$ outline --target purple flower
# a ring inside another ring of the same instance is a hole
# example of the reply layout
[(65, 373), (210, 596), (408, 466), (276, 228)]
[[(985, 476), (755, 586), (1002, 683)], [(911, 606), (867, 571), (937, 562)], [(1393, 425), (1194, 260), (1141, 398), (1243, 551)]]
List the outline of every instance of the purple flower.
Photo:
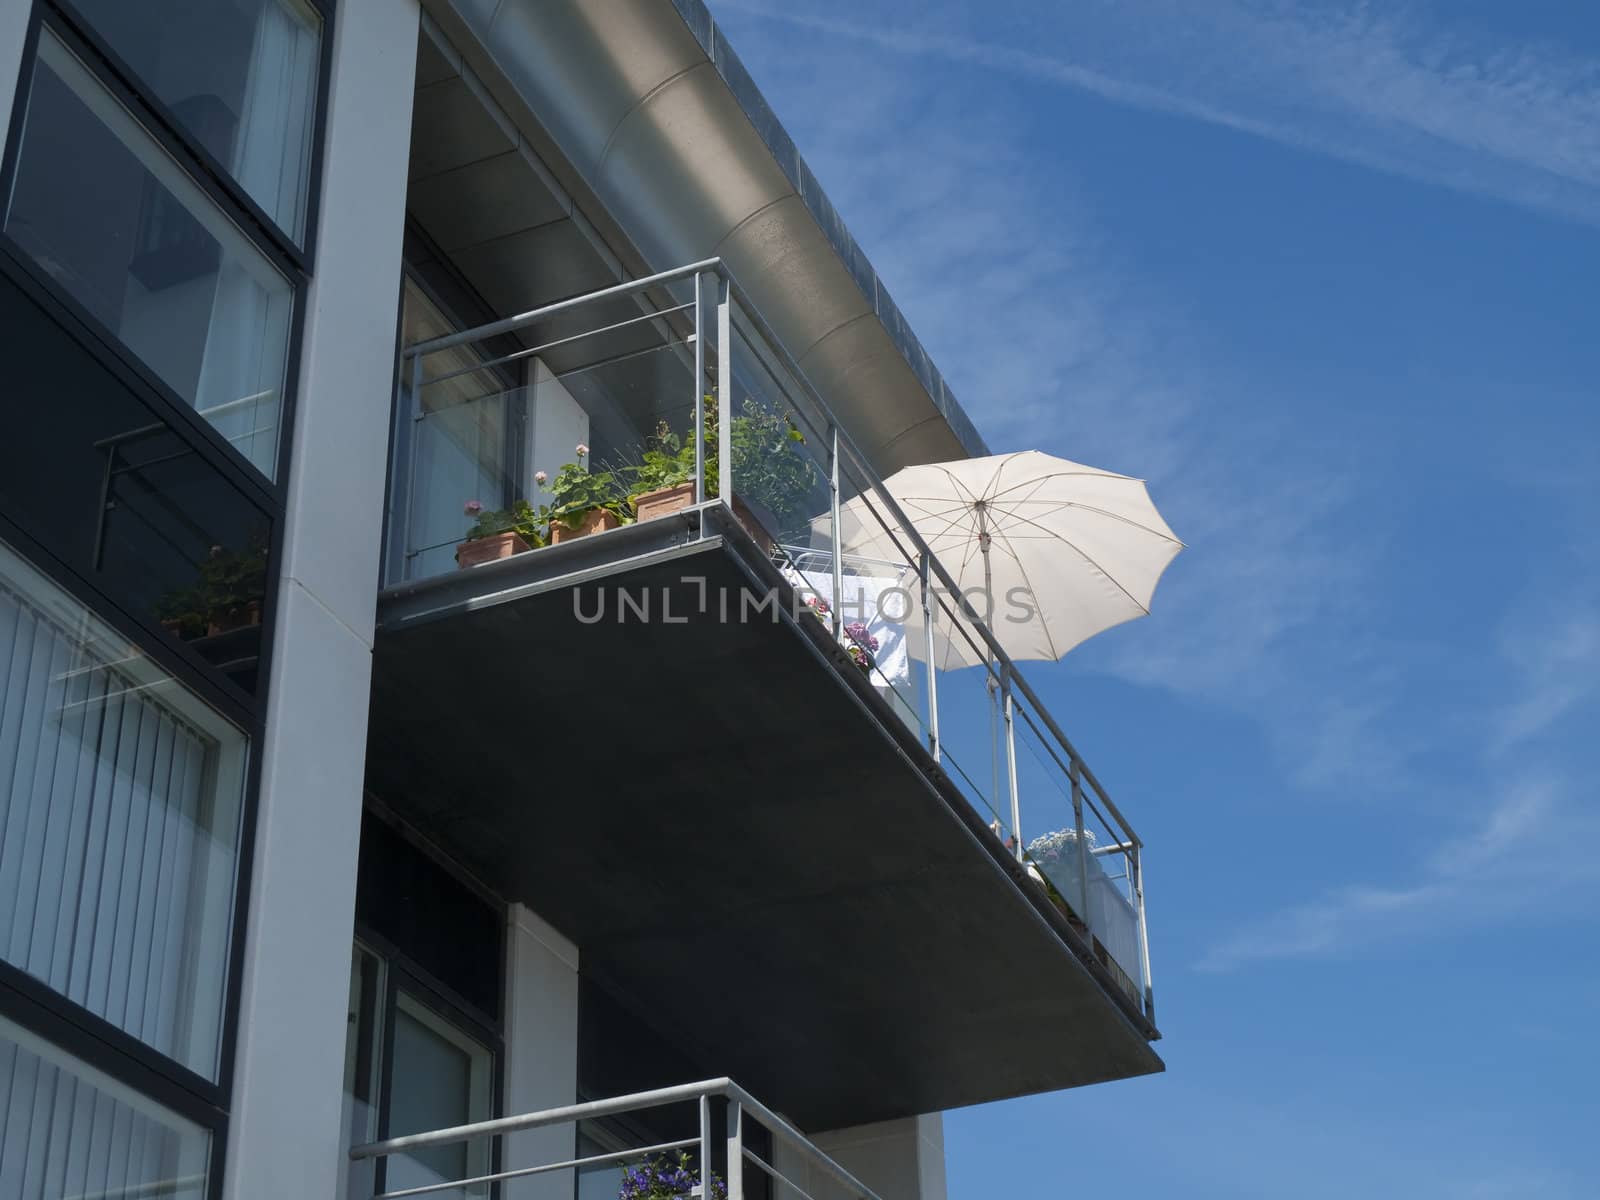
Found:
[(548, 482), (548, 476), (545, 471), (541, 470), (534, 473), (534, 481), (538, 486), (542, 487)]
[(480, 514), (483, 508), (481, 501), (474, 499), (469, 499), (464, 506), (464, 511), (466, 515), (473, 516)]
[(865, 624), (859, 621), (850, 623), (845, 626), (845, 632), (852, 642), (869, 652), (875, 652), (879, 647), (879, 640), (869, 632)]
[(575, 446), (575, 451), (578, 457), (582, 458), (588, 455), (589, 451), (588, 445), (584, 443), (580, 443)]

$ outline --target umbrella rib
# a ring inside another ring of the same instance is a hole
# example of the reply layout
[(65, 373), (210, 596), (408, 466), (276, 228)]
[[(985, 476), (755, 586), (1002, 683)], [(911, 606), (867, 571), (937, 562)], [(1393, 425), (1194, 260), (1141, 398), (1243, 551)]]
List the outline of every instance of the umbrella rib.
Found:
[(1034, 483), (1040, 483), (1056, 478), (1089, 477), (1115, 479), (1143, 483), (1147, 481), (1115, 473), (1089, 469), (1079, 471), (1053, 471), (1019, 481), (1006, 489), (989, 497), (992, 500), (1016, 488), (1027, 486)]
[[(1074, 501), (1040, 502), (1055, 504), (1056, 510), (1070, 508), (1103, 516), (1184, 548), (1185, 544), (1173, 534), (1152, 528), (1124, 515), (1097, 506)], [(1058, 536), (1047, 530), (1033, 519), (1025, 516), (1012, 509), (1004, 510), (1014, 520), (1034, 525), (1052, 536)]]
[(1060, 541), (1097, 570), (1129, 599), (1128, 600), (1144, 615), (1150, 615), (1150, 610), (1130, 593), (1123, 584), (1110, 573), (1093, 557), (1069, 539), (1044, 528), (1028, 518), (1017, 518), (1042, 530), (1046, 535)]
[[(1032, 584), (1030, 576), (1021, 556), (1011, 551), (1018, 570), (1022, 577), (1030, 595), (1037, 598), (1039, 594)], [(1044, 632), (1049, 649), (1053, 659), (1058, 660), (1064, 656), (1065, 651), (1058, 651), (1051, 632), (1049, 621), (1041, 619), (1040, 624)], [(1034, 612), (1039, 613), (1037, 607)], [(1008, 543), (1007, 549), (1011, 550)]]

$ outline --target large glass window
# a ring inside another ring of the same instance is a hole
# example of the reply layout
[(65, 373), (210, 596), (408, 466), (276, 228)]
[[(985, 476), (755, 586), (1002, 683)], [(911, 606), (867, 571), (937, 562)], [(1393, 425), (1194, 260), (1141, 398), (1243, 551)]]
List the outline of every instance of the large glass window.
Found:
[(27, 437), (0, 437), (0, 511), (131, 611), (161, 623), (248, 694), (257, 688), (271, 523), (266, 510), (169, 425), (115, 373), (84, 349), (52, 315), (8, 279), (0, 275), (0, 327), (29, 352), (11, 356), (5, 395), (15, 412), (27, 414)]
[(275, 472), (294, 298), (292, 285), (47, 26), (42, 32), (4, 230), (35, 262), (267, 476)]
[(207, 1194), (210, 1133), (19, 1027), (0, 1018), (0, 1079), (9, 1083), (0, 1093), (0, 1195), (12, 1200), (160, 1197), (164, 1200), (204, 1200)]
[(183, 126), (189, 136), (231, 174), (264, 212), (298, 243), (303, 240), (309, 185), (321, 21), (302, 0), (149, 0), (135, 5), (123, 0), (73, 0), (85, 19)]
[(0, 543), (0, 958), (203, 1077), (217, 1079), (248, 740), (241, 733), (4, 545)]

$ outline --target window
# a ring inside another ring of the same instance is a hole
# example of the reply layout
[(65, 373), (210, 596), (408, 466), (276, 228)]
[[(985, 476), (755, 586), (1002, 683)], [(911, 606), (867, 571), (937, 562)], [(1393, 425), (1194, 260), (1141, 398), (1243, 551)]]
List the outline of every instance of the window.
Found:
[(247, 751), (247, 738), (0, 542), (0, 821), (0, 958), (197, 1074), (217, 1080)]
[(304, 241), (315, 113), (321, 22), (315, 11), (297, 0), (148, 0), (136, 5), (123, 0), (74, 0), (79, 12), (202, 149), (235, 179), (256, 204), (298, 244)]
[(73, 337), (57, 318), (8, 278), (0, 274), (0, 327), (29, 353), (12, 355), (6, 398), (28, 420), (28, 437), (0, 437), (0, 511), (91, 583), (103, 589), (125, 609), (163, 627), (248, 695), (256, 692), (271, 529), (269, 513), (177, 431), (136, 390)]
[(32, 260), (269, 478), (275, 473), (294, 301), (293, 285), (222, 211), (48, 26), (42, 29), (4, 231)]
[(63, 1197), (161, 1197), (165, 1200), (203, 1200), (207, 1195), (210, 1132), (182, 1118), (9, 1021), (0, 1018), (0, 1077), (10, 1084), (0, 1095), (0, 1194), (11, 1200), (59, 1200)]
[[(426, 1005), (420, 998), (402, 989), (396, 995), (392, 1055), (389, 1075), (387, 1136), (402, 1136), (489, 1119), (494, 1111), (493, 1056), (488, 1047)], [(418, 1149), (389, 1159), (385, 1189), (395, 1190), (481, 1176), (490, 1172), (490, 1140), (481, 1140)], [(437, 1193), (444, 1196), (486, 1196), (486, 1186)]]
[[(359, 943), (353, 955), (344, 1092), (344, 1125), (351, 1145), (487, 1120), (496, 1114), (496, 1058), (492, 1035), (472, 1018), (442, 1001), (418, 973), (390, 962)], [(348, 1175), (347, 1200), (364, 1200), (379, 1191), (420, 1188), (486, 1175), (495, 1169), (493, 1139), (483, 1137), (469, 1142), (419, 1148), (381, 1160), (353, 1162)], [(490, 1193), (486, 1184), (445, 1189), (430, 1193), (451, 1200), (484, 1200)]]

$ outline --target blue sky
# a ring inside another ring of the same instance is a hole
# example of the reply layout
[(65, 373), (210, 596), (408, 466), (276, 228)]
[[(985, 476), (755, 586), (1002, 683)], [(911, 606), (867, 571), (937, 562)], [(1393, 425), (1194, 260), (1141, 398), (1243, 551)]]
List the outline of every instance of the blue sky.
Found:
[(1152, 948), (1167, 1075), (951, 1113), (946, 1122), (951, 1197), (1056, 1196), (1081, 1187), (1129, 1197), (1592, 1197), (1600, 1194), (1600, 540), (1600, 10), (1563, 2), (1380, 4), (1148, 0), (713, 1), (715, 13), (964, 404), (997, 451), (1032, 447), (1142, 477), (1188, 548), (1166, 575), (1152, 615), (1029, 673), (1147, 841)]

